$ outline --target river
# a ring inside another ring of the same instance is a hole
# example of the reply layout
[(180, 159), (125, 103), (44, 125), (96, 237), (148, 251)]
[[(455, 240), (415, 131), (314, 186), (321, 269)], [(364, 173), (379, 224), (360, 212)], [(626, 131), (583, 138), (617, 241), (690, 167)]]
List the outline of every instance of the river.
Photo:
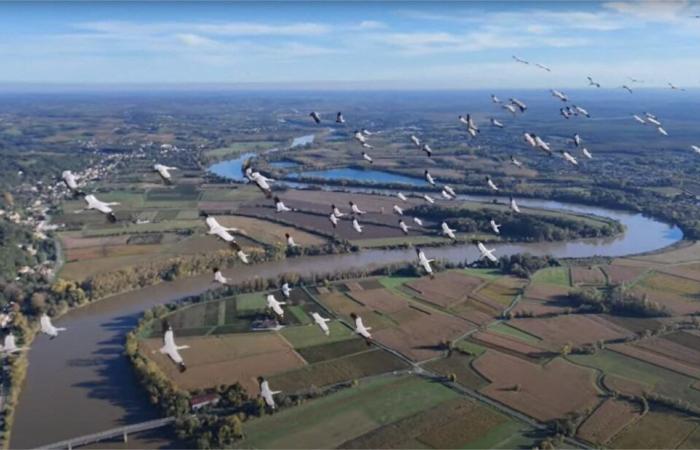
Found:
[[(28, 448), (154, 418), (159, 414), (147, 401), (145, 393), (136, 382), (129, 362), (122, 353), (125, 334), (135, 326), (140, 315), (145, 309), (214, 288), (209, 273), (200, 276), (163, 283), (136, 291), (117, 295), (72, 311), (57, 320), (56, 325), (69, 329), (53, 341), (42, 335), (37, 337), (28, 354), (30, 365), (15, 417), (10, 448)], [(563, 204), (558, 202), (522, 199), (517, 201), (524, 206), (570, 211), (607, 217), (620, 221), (627, 229), (623, 235), (605, 239), (591, 239), (568, 242), (512, 244), (494, 244), (497, 256), (525, 252), (541, 255), (548, 254), (558, 257), (617, 256), (650, 251), (665, 247), (682, 239), (682, 232), (677, 228), (642, 215), (587, 206)], [(415, 259), (415, 252), (411, 249), (369, 250), (351, 254), (304, 257), (227, 270), (223, 272), (233, 283), (256, 277), (271, 277), (283, 272), (295, 271), (303, 275), (370, 266)], [(426, 249), (427, 256), (455, 261), (472, 260), (478, 255), (473, 245), (459, 245)], [(492, 198), (463, 196), (464, 199), (486, 201)], [(138, 448), (139, 442), (131, 443)]]
[(288, 174), (288, 177), (293, 179), (301, 177), (319, 180), (321, 182), (326, 179), (331, 180), (342, 180), (368, 182), (376, 182), (384, 184), (392, 183), (399, 184), (404, 184), (408, 186), (422, 186), (427, 185), (425, 181), (421, 179), (383, 171), (375, 170), (363, 170), (348, 168), (340, 168), (317, 171), (308, 171)]

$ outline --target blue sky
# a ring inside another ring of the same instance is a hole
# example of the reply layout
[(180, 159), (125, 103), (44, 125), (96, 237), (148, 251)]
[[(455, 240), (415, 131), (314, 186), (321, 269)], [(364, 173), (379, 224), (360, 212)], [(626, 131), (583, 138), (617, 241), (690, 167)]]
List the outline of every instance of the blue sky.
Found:
[[(0, 83), (217, 83), (270, 83), (275, 85), (422, 88), (552, 87), (584, 87), (589, 74), (608, 87), (629, 83), (628, 76), (644, 80), (646, 86), (666, 86), (667, 81), (686, 88), (700, 85), (700, 18), (700, 5), (690, 1), (667, 1), (557, 2), (452, 2), (448, 3), (390, 2), (162, 3), (0, 3)], [(553, 68), (551, 72), (513, 62), (512, 55)]]

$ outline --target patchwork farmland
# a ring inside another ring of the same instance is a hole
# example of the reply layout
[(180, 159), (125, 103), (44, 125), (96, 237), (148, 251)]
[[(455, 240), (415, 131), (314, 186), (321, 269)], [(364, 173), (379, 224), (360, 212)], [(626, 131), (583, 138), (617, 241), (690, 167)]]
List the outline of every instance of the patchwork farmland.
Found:
[[(246, 448), (304, 447), (308, 442), (342, 448), (484, 448), (532, 445), (541, 441), (540, 432), (533, 424), (572, 423), (571, 437), (580, 445), (622, 448), (642, 442), (636, 434), (668, 425), (675, 435), (664, 429), (663, 437), (688, 447), (700, 434), (697, 423), (683, 411), (667, 409), (668, 401), (682, 408), (700, 408), (700, 326), (690, 317), (640, 317), (577, 311), (568, 298), (579, 289), (611, 290), (620, 277), (635, 280), (630, 291), (659, 292), (678, 275), (654, 266), (631, 271), (619, 261), (614, 265), (575, 266), (547, 269), (526, 280), (487, 270), (469, 269), (440, 271), (433, 280), (426, 277), (368, 277), (293, 288), (281, 330), (249, 331), (254, 321), (271, 317), (264, 300), (266, 292), (254, 292), (181, 308), (165, 317), (183, 344), (189, 345), (196, 356), (188, 358), (188, 372), (180, 374), (172, 363), (157, 351), (163, 329), (155, 323), (141, 339), (143, 350), (181, 389), (210, 389), (217, 385), (237, 382), (254, 395), (259, 391), (254, 377), (262, 375), (284, 396), (329, 392), (271, 416), (250, 419), (244, 423), (245, 439), (239, 444)], [(686, 277), (664, 299), (692, 304), (697, 282)], [(353, 330), (352, 314), (359, 315), (371, 330), (372, 340), (361, 339)], [(328, 337), (309, 318), (313, 311), (330, 318)], [(339, 421), (353, 424), (329, 434), (327, 430)], [(375, 402), (382, 405), (380, 417), (371, 409)], [(406, 404), (409, 391), (419, 400)], [(203, 375), (215, 371), (216, 378)]]

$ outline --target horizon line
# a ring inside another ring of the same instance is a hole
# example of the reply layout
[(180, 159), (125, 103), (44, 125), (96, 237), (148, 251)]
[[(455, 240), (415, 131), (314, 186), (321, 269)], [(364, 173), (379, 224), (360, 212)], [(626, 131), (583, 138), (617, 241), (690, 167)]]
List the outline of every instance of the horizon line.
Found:
[[(552, 88), (570, 90), (585, 90), (589, 92), (619, 90), (620, 86), (610, 87), (603, 87), (592, 90), (586, 86), (564, 86), (558, 85), (553, 87), (511, 86), (497, 86), (469, 87), (438, 85), (422, 85), (415, 82), (403, 82), (387, 80), (380, 81), (341, 81), (277, 82), (69, 82), (42, 82), (0, 81), (0, 93), (13, 92), (68, 92), (149, 90), (162, 92), (175, 90), (182, 91), (202, 90), (213, 91), (219, 90), (242, 91), (257, 91), (261, 90), (280, 91), (345, 91), (349, 90), (366, 91), (480, 91), (492, 90), (494, 91), (511, 90), (532, 91), (547, 90)], [(635, 85), (634, 90), (669, 90), (668, 86), (649, 84), (647, 85)], [(683, 88), (692, 90), (700, 86), (690, 85)]]

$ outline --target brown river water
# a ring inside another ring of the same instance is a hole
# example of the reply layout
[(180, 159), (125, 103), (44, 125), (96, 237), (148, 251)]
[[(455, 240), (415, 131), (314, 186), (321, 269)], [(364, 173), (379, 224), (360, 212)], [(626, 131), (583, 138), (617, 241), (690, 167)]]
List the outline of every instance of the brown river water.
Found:
[[(57, 326), (66, 327), (67, 331), (54, 340), (38, 335), (29, 352), (29, 369), (16, 413), (10, 448), (30, 448), (70, 438), (97, 432), (158, 417), (158, 411), (148, 403), (145, 393), (136, 382), (129, 361), (123, 354), (124, 335), (134, 327), (143, 311), (157, 304), (170, 302), (214, 287), (209, 273), (200, 276), (163, 283), (136, 291), (120, 294), (69, 312), (55, 322)], [(616, 219), (626, 226), (625, 234), (614, 238), (552, 243), (494, 244), (497, 256), (517, 253), (548, 254), (558, 257), (618, 256), (651, 251), (665, 247), (682, 239), (682, 232), (677, 228), (641, 215), (592, 207), (524, 199), (517, 202), (523, 206), (587, 213)], [(233, 283), (256, 277), (272, 277), (284, 272), (297, 272), (304, 275), (380, 265), (388, 263), (415, 260), (414, 249), (395, 250), (367, 250), (359, 253), (298, 258), (227, 270), (223, 272)], [(438, 248), (426, 248), (427, 257), (456, 261), (473, 260), (478, 253), (474, 246), (458, 245)], [(134, 439), (128, 445), (133, 448), (151, 446), (155, 443)], [(165, 440), (161, 444), (175, 446), (174, 442)]]

